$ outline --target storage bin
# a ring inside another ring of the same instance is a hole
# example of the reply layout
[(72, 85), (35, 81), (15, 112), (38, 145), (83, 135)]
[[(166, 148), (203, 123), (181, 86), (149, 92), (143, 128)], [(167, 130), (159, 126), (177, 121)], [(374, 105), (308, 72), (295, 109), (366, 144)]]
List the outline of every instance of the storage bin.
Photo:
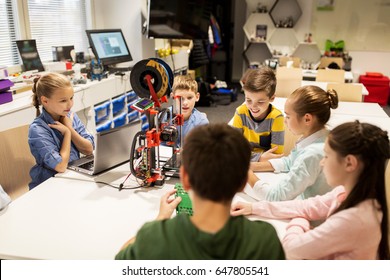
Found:
[(113, 114), (114, 116), (124, 109), (125, 107), (125, 105), (126, 95), (123, 95), (116, 98), (112, 99), (112, 106)]
[(125, 94), (127, 99), (127, 103), (129, 103), (137, 99), (138, 99), (138, 98), (137, 94), (133, 91), (130, 91)]
[(134, 100), (127, 104), (127, 110), (129, 113), (133, 111), (137, 111), (131, 107), (132, 105), (138, 102), (138, 98)]
[(133, 111), (127, 114), (128, 121), (129, 123), (135, 120), (139, 119), (139, 115), (138, 111)]
[(105, 121), (105, 122), (101, 124), (96, 127), (96, 131), (99, 132), (110, 130), (111, 128), (112, 121), (110, 120), (109, 120)]
[(142, 131), (147, 131), (149, 128), (149, 123), (143, 123), (141, 127)]
[(122, 112), (124, 113), (120, 114), (113, 119), (114, 127), (118, 127), (123, 125), (126, 124), (126, 119), (127, 115), (126, 112)]
[(147, 123), (147, 116), (145, 114), (141, 114), (140, 118), (143, 124), (146, 123)]
[(364, 102), (371, 102), (378, 103), (382, 106), (386, 106), (388, 102), (389, 94), (389, 78), (386, 76), (384, 76), (379, 73), (373, 74), (369, 74), (369, 73), (365, 75), (361, 75), (359, 78), (359, 82), (363, 84), (367, 89), (370, 95), (364, 96)]
[(95, 122), (97, 123), (102, 121), (108, 118), (110, 113), (110, 101), (107, 101), (103, 103), (94, 107), (95, 113)]

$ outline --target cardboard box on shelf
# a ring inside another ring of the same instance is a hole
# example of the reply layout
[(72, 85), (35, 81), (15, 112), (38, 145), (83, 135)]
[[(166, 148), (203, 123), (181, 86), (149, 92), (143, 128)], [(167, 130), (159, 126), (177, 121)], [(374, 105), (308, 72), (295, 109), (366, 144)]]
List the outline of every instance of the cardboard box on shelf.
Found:
[(192, 50), (193, 46), (193, 42), (192, 40), (182, 39), (175, 39), (171, 40), (171, 45), (172, 49), (185, 50)]

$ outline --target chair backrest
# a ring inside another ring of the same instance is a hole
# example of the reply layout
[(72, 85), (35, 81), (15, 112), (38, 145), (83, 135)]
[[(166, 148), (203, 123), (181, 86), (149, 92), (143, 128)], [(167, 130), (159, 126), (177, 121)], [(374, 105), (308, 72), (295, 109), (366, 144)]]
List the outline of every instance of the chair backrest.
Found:
[(328, 91), (329, 89), (333, 89), (337, 92), (339, 100), (341, 101), (356, 102), (362, 102), (362, 86), (361, 84), (341, 83), (328, 83), (327, 87)]
[(298, 57), (292, 57), (283, 56), (279, 57), (279, 66), (287, 66), (287, 62), (290, 61), (292, 61), (293, 62), (292, 67), (296, 68), (300, 68), (301, 59)]
[(344, 65), (343, 58), (339, 57), (321, 57), (319, 66), (318, 67), (319, 69), (323, 69), (328, 67), (330, 63), (336, 63), (338, 65), (339, 69), (343, 69), (343, 63)]
[(317, 71), (316, 80), (316, 81), (325, 82), (345, 83), (345, 70), (337, 69), (320, 69)]
[(4, 189), (13, 200), (28, 191), (28, 184), (31, 180), (29, 174), (31, 167), (35, 164), (35, 160), (30, 151), (28, 143), (28, 125), (27, 125), (0, 132), (0, 159), (0, 183)]
[(303, 78), (302, 71), (300, 68), (296, 68), (278, 67), (276, 71), (276, 76), (277, 82), (276, 89), (275, 93), (277, 97), (287, 97), (294, 91), (301, 86), (302, 76)]
[(295, 135), (286, 127), (285, 126), (284, 146), (284, 150), (283, 154), (286, 156), (288, 156), (293, 148), (294, 148), (297, 141), (301, 136), (302, 135)]

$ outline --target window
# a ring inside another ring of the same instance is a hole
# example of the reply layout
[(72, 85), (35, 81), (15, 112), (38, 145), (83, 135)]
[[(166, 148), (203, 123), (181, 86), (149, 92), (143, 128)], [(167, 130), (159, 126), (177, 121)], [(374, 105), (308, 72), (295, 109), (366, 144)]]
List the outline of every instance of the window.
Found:
[[(90, 0), (28, 0), (24, 1), (4, 0), (0, 0), (0, 65), (9, 65), (21, 64), (18, 51), (14, 41), (20, 39), (36, 39), (38, 51), (42, 61), (53, 61), (52, 46), (60, 46), (73, 45), (76, 52), (82, 51), (86, 51), (88, 47), (88, 42), (85, 31), (88, 27), (87, 20), (88, 16), (87, 13)], [(18, 9), (25, 11), (25, 18), (19, 18), (16, 12), (17, 8), (15, 2), (23, 6)], [(18, 34), (28, 34), (24, 36), (18, 36)]]
[(42, 61), (48, 61), (53, 59), (51, 47), (54, 46), (59, 46), (74, 45), (76, 51), (85, 51), (88, 47), (87, 39), (85, 31), (87, 26), (86, 19), (86, 0), (28, 0), (28, 8), (31, 38), (36, 40), (40, 56)]
[(0, 36), (0, 65), (13, 65), (19, 63), (19, 58), (17, 48), (14, 42), (16, 39), (16, 23), (15, 21), (16, 17), (13, 9), (12, 0), (0, 0), (0, 31), (1, 29)]

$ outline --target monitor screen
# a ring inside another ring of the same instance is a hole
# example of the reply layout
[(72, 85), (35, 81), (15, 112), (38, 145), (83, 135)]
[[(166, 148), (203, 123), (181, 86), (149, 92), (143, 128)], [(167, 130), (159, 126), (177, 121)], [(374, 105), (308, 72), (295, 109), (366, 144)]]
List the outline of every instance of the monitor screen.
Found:
[(147, 34), (149, 38), (198, 39), (208, 39), (208, 29), (210, 25), (210, 16), (213, 6), (213, 1), (207, 0), (149, 0), (148, 11), (148, 25)]
[(102, 30), (86, 30), (89, 41), (90, 46), (91, 46), (96, 58), (100, 59), (101, 63), (105, 66), (111, 65), (124, 62), (129, 62), (133, 60), (121, 29), (104, 29)]
[(36, 40), (32, 39), (33, 40), (17, 40), (16, 42), (18, 49), (20, 55), (23, 63), (24, 69), (24, 71), (38, 70), (40, 72), (44, 71), (44, 68), (39, 55), (38, 50), (37, 52)]

